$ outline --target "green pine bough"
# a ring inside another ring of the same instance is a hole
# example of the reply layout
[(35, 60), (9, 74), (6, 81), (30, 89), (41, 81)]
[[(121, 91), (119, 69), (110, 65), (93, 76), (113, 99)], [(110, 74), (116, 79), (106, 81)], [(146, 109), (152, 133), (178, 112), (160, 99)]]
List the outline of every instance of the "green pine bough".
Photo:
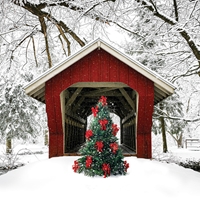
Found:
[(93, 115), (93, 120), (90, 125), (89, 130), (86, 131), (85, 135), (86, 139), (86, 143), (83, 145), (79, 151), (82, 157), (74, 161), (74, 165), (72, 167), (73, 171), (79, 173), (83, 173), (88, 176), (95, 176), (97, 175), (105, 177), (112, 175), (125, 175), (130, 164), (123, 160), (124, 157), (118, 143), (118, 139), (116, 135), (119, 129), (116, 124), (113, 123), (110, 114), (107, 103), (107, 97), (102, 96), (98, 102), (96, 106), (91, 108)]

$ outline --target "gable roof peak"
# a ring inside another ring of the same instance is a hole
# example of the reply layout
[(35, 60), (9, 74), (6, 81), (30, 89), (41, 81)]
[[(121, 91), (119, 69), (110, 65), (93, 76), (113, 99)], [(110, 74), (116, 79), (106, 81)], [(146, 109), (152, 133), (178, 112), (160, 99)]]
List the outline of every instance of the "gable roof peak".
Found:
[(111, 45), (100, 38), (98, 38), (90, 42), (75, 53), (71, 55), (66, 59), (62, 61), (42, 74), (25, 86), (25, 93), (39, 100), (35, 94), (36, 93), (41, 93), (40, 98), (42, 96), (44, 100), (45, 87), (45, 83), (53, 77), (55, 76), (76, 62), (90, 53), (96, 49), (102, 49), (104, 50), (124, 63), (141, 74), (149, 79), (154, 82), (154, 85), (157, 90), (161, 92), (164, 99), (165, 97), (170, 95), (173, 94), (175, 88), (173, 84), (163, 78), (157, 73), (153, 71), (139, 62), (131, 58), (126, 54), (121, 51), (120, 51)]

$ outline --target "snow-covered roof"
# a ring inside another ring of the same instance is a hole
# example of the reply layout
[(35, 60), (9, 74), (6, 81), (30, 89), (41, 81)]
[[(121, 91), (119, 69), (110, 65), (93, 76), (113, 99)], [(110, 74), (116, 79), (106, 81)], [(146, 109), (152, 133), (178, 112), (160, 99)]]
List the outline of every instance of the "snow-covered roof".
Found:
[(174, 93), (175, 86), (171, 83), (160, 76), (160, 75), (143, 65), (139, 62), (131, 58), (127, 55), (120, 51), (115, 48), (101, 39), (97, 39), (91, 42), (86, 45), (80, 50), (55, 66), (51, 68), (39, 76), (24, 87), (26, 94), (40, 101), (45, 102), (45, 83), (53, 77), (55, 76), (73, 64), (93, 51), (98, 48), (101, 48), (129, 66), (149, 79), (154, 82), (155, 100), (154, 102), (158, 103), (158, 102)]

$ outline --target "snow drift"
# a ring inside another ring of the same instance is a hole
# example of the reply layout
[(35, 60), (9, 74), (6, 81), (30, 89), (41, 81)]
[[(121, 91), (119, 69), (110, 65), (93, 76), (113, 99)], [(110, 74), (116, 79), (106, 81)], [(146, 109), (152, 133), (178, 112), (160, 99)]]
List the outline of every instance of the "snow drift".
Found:
[(89, 177), (73, 172), (72, 167), (74, 161), (78, 157), (58, 157), (33, 163), (17, 169), (4, 175), (0, 176), (0, 193), (1, 199), (12, 200), (14, 199), (19, 200), (46, 199), (50, 200), (57, 199), (93, 199), (97, 200), (108, 199), (113, 199), (117, 200), (126, 199), (134, 199), (139, 198), (140, 200), (147, 199), (160, 199), (164, 200), (166, 199), (175, 200), (200, 197), (200, 192), (199, 188), (200, 180), (200, 173), (179, 166), (175, 164), (170, 164), (132, 157), (127, 157), (126, 159), (130, 164), (127, 175), (123, 176), (111, 176), (107, 178), (99, 177)]

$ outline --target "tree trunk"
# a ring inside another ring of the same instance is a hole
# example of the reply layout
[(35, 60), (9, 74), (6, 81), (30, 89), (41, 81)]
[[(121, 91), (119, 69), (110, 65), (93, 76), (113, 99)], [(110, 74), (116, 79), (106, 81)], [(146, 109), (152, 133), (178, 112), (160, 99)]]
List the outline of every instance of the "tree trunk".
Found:
[(6, 154), (11, 154), (12, 152), (12, 142), (11, 138), (7, 137), (6, 140)]
[(46, 130), (45, 129), (44, 138), (44, 145), (46, 146), (50, 145), (49, 144), (48, 131)]
[(162, 133), (163, 147), (163, 153), (167, 153), (168, 152), (167, 143), (166, 134), (165, 125), (164, 118), (162, 117), (160, 117), (161, 127), (162, 131), (161, 129)]
[[(159, 120), (160, 118), (161, 128), (162, 135), (163, 145), (163, 153), (167, 153), (168, 152), (167, 143), (166, 133), (165, 122), (164, 117), (160, 116)], [(160, 103), (159, 106), (161, 111), (162, 111), (163, 111), (164, 107), (163, 103)], [(161, 116), (163, 113), (161, 112)]]
[(183, 148), (183, 134), (181, 133), (179, 138), (175, 141), (177, 141), (178, 148)]

